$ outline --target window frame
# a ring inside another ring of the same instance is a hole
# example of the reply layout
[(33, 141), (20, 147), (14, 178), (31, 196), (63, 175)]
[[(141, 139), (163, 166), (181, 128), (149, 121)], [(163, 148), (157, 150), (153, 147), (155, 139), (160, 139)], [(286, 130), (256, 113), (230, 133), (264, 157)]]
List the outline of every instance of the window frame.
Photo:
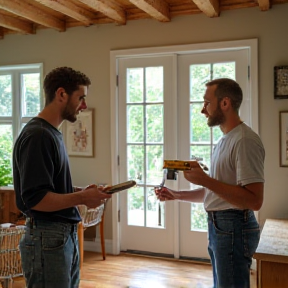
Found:
[(14, 144), (22, 128), (22, 125), (28, 122), (34, 116), (28, 117), (22, 117), (22, 106), (23, 101), (22, 96), (22, 90), (21, 75), (25, 74), (38, 73), (40, 74), (40, 112), (44, 105), (44, 100), (42, 87), (43, 79), (43, 63), (37, 63), (33, 64), (28, 64), (14, 65), (0, 66), (0, 75), (11, 75), (12, 79), (11, 81), (12, 85), (11, 89), (12, 89), (12, 116), (0, 116), (0, 125), (12, 125), (12, 129), (13, 143)]

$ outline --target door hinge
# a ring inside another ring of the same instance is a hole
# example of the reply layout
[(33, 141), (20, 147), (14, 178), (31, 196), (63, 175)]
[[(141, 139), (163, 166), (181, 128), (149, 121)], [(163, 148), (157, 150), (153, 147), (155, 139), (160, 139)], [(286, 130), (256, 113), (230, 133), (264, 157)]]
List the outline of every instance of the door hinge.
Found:
[(116, 75), (116, 85), (118, 88), (119, 82), (119, 75)]
[(120, 210), (118, 210), (118, 222), (120, 222)]
[(120, 156), (118, 154), (117, 159), (117, 164), (119, 167), (120, 163)]
[(248, 80), (250, 80), (250, 66), (248, 66)]

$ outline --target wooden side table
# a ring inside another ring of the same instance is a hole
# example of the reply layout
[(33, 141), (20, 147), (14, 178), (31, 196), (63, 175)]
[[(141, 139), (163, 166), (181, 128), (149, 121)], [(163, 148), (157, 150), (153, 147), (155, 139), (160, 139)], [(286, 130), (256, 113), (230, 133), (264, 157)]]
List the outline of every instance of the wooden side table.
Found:
[(15, 223), (18, 221), (22, 214), (18, 209), (16, 205), (14, 188), (12, 187), (0, 187), (0, 223)]
[(266, 219), (261, 235), (259, 244), (257, 249), (253, 257), (257, 260), (257, 288), (281, 288), (288, 287), (288, 220), (274, 219)]

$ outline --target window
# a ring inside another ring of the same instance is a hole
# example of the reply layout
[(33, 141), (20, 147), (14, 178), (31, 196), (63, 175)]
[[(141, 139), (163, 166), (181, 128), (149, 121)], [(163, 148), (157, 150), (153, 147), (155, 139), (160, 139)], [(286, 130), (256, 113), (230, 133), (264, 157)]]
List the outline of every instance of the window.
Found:
[(12, 153), (13, 145), (19, 133), (24, 126), (30, 119), (38, 114), (43, 106), (43, 102), (41, 85), (42, 73), (42, 64), (33, 64), (29, 65), (0, 66), (0, 186), (4, 186), (12, 184)]

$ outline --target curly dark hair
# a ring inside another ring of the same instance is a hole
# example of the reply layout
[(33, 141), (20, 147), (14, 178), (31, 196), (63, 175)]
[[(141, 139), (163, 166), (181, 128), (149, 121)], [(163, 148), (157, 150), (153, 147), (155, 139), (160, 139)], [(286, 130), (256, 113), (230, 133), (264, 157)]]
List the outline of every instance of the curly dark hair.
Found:
[(75, 70), (69, 67), (59, 67), (54, 69), (45, 76), (43, 88), (44, 88), (46, 102), (45, 105), (47, 105), (52, 102), (55, 97), (55, 93), (59, 87), (64, 88), (67, 94), (70, 95), (79, 88), (79, 85), (89, 86), (91, 83), (90, 79), (86, 75), (79, 71), (75, 71)]
[(232, 107), (236, 111), (238, 111), (242, 102), (243, 96), (242, 90), (240, 86), (237, 82), (232, 79), (228, 78), (219, 78), (206, 83), (206, 86), (218, 85), (215, 91), (215, 95), (218, 100), (218, 104), (223, 98), (227, 97), (230, 98)]

